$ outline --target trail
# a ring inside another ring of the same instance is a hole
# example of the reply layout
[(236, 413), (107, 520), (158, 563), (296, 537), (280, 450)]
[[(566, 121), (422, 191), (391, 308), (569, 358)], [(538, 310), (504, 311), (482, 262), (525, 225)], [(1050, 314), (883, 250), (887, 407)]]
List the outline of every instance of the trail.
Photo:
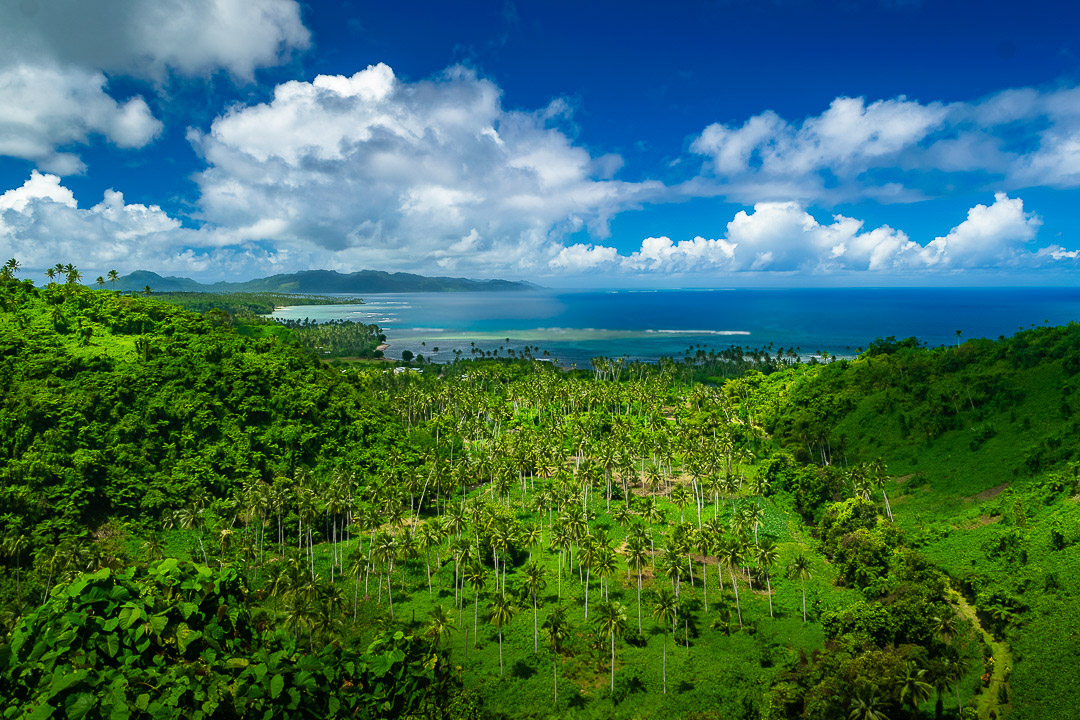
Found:
[(993, 635), (983, 628), (974, 609), (960, 593), (952, 591), (952, 598), (957, 604), (962, 615), (969, 620), (982, 635), (985, 643), (990, 647), (994, 662), (993, 671), (989, 684), (983, 688), (974, 701), (980, 720), (987, 720), (992, 712), (996, 712), (996, 718), (1005, 718), (1011, 709), (1011, 703), (1001, 704), (998, 701), (999, 688), (1007, 684), (1006, 674), (1012, 668), (1012, 658), (1007, 644), (996, 640)]

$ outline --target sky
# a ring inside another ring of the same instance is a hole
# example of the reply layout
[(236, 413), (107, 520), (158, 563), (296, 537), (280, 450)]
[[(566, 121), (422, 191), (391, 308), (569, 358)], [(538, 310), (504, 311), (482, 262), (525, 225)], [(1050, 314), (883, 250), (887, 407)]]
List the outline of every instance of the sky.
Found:
[(1080, 9), (1072, 2), (921, 2), (917, 0), (713, 0), (693, 2), (297, 2), (293, 0), (14, 0), (0, 4), (0, 256), (19, 259), (23, 275), (37, 279), (56, 262), (75, 262), (86, 276), (142, 269), (205, 280), (236, 280), (307, 269), (408, 271), (426, 274), (526, 279), (549, 286), (1072, 285), (1080, 268)]

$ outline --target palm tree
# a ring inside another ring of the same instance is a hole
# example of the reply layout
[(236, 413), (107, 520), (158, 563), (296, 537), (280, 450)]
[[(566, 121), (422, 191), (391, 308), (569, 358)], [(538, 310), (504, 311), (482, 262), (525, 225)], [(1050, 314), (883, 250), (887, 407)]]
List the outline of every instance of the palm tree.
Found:
[(204, 510), (199, 499), (177, 511), (174, 516), (174, 523), (185, 530), (196, 530), (199, 545), (205, 565), (208, 561), (202, 537), (202, 530), (204, 522), (203, 514)]
[(882, 492), (887, 515), (891, 522), (894, 518), (891, 505), (885, 490), (885, 485), (888, 478), (887, 466), (881, 458), (879, 458), (869, 464), (868, 473), (872, 483)]
[(610, 543), (606, 542), (598, 542), (597, 555), (594, 562), (594, 566), (597, 572), (600, 577), (605, 599), (610, 599), (610, 578), (614, 576), (618, 570), (618, 566), (616, 554)]
[(626, 547), (626, 554), (628, 565), (637, 575), (637, 598), (638, 620), (638, 631), (640, 632), (642, 627), (641, 622), (641, 605), (642, 575), (644, 567), (648, 561), (649, 554), (646, 549), (644, 537), (638, 536), (633, 536), (628, 541)]
[[(386, 575), (389, 602), (391, 618), (395, 617), (392, 596), (392, 572), (398, 549), (396, 539), (389, 533), (382, 531), (375, 536), (373, 543), (374, 552), (376, 561), (382, 565)], [(380, 575), (379, 581), (380, 595), (381, 599), (381, 584), (382, 580)]]
[(489, 607), (489, 621), (498, 628), (499, 632), (500, 668), (500, 676), (503, 676), (503, 628), (512, 621), (514, 614), (514, 609), (510, 599), (502, 594), (495, 594)]
[(141, 549), (149, 560), (154, 561), (163, 559), (164, 555), (164, 548), (160, 534), (156, 532), (151, 532), (147, 540), (141, 544)]
[(765, 512), (762, 506), (755, 503), (749, 506), (746, 512), (747, 520), (753, 531), (755, 545), (758, 545), (758, 530), (764, 520)]
[(435, 607), (431, 612), (429, 624), (424, 634), (435, 643), (441, 644), (442, 639), (450, 634), (454, 629), (454, 620), (440, 604)]
[(96, 279), (96, 283), (99, 287), (100, 288), (104, 288), (105, 282), (105, 280), (103, 276), (98, 276)]
[(745, 559), (742, 540), (738, 537), (732, 537), (725, 541), (718, 550), (718, 554), (728, 567), (734, 589), (740, 628), (744, 627), (741, 615), (741, 608), (736, 574), (735, 569), (741, 565)]
[(538, 651), (537, 606), (537, 596), (546, 586), (546, 572), (543, 566), (531, 559), (524, 568), (525, 588), (528, 593), (531, 597), (534, 611), (534, 652)]
[(963, 712), (963, 708), (959, 692), (959, 686), (967, 669), (967, 663), (963, 658), (958, 655), (954, 655), (946, 659), (946, 674), (949, 679), (953, 681), (958, 705), (958, 716), (962, 716)]
[(586, 570), (584, 590), (585, 588), (585, 594), (584, 617), (588, 621), (588, 611), (589, 589), (592, 569), (598, 556), (598, 551), (597, 544), (594, 539), (587, 535), (581, 538), (578, 561), (579, 569), (583, 566)]
[(442, 534), (435, 522), (425, 522), (418, 530), (416, 535), (419, 546), (425, 555), (425, 567), (429, 592), (429, 599), (432, 595), (430, 552), (440, 544), (442, 539)]
[(149, 285), (145, 285), (143, 291), (144, 296), (149, 297), (150, 297), (152, 293), (152, 289)]
[(463, 574), (463, 581), (467, 583), (474, 588), (474, 618), (473, 647), (476, 647), (478, 604), (479, 593), (483, 588), (486, 582), (486, 571), (477, 561), (468, 565)]
[(22, 602), (21, 587), (21, 555), (29, 543), (27, 536), (17, 530), (9, 533), (0, 547), (4, 552), (15, 560), (17, 597), (20, 607)]
[(689, 491), (684, 484), (678, 484), (671, 493), (670, 500), (680, 509), (680, 523), (685, 521), (684, 515), (685, 508), (693, 500)]
[(570, 636), (570, 627), (564, 610), (561, 606), (555, 608), (542, 625), (549, 644), (553, 652), (554, 666), (554, 700), (556, 704), (558, 699), (557, 688), (558, 674), (557, 676), (558, 655), (563, 643)]
[(572, 547), (573, 539), (566, 525), (561, 522), (557, 522), (551, 529), (550, 549), (559, 551), (558, 566), (558, 596), (561, 601), (561, 572), (565, 552)]
[(810, 561), (802, 552), (791, 561), (788, 569), (789, 575), (792, 579), (798, 578), (801, 582), (802, 588), (802, 609), (804, 624), (806, 621), (806, 597), (805, 582), (812, 577)]
[(615, 641), (616, 634), (620, 636), (625, 632), (627, 619), (624, 606), (617, 602), (603, 602), (600, 607), (596, 619), (597, 626), (601, 633), (609, 635), (611, 646), (611, 689), (614, 693)]
[(918, 707), (929, 700), (934, 688), (924, 680), (927, 671), (918, 667), (915, 662), (909, 661), (905, 666), (905, 677), (901, 680), (900, 693), (900, 702), (909, 704), (913, 717), (918, 711)]
[(849, 714), (849, 720), (889, 720), (882, 710), (884, 703), (877, 697), (875, 688), (871, 688), (865, 696), (862, 692), (857, 693), (852, 703), (852, 709)]
[(46, 275), (50, 282), (51, 282), (56, 278), (57, 272), (54, 267), (51, 267), (46, 270), (44, 274)]
[(107, 272), (107, 278), (111, 284), (115, 285), (116, 281), (117, 281), (119, 276), (117, 271), (114, 269)]
[(773, 618), (773, 609), (771, 587), (771, 568), (775, 565), (778, 560), (778, 552), (774, 544), (770, 539), (766, 538), (758, 546), (756, 550), (756, 560), (766, 575), (770, 617)]
[(651, 615), (664, 630), (663, 671), (663, 692), (667, 693), (666, 676), (666, 651), (668, 634), (673, 632), (678, 612), (678, 601), (674, 594), (666, 587), (661, 587), (657, 592), (654, 599)]
[(951, 613), (934, 618), (934, 629), (943, 642), (947, 642), (955, 635), (956, 625), (956, 615)]

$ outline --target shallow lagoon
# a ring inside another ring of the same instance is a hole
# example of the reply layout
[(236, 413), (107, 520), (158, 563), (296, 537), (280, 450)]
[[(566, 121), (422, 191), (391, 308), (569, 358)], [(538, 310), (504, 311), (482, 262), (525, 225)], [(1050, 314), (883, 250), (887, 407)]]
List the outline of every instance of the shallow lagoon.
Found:
[(681, 355), (689, 348), (721, 349), (736, 345), (747, 347), (799, 348), (804, 357), (824, 351), (832, 355), (852, 355), (879, 336), (917, 337), (931, 345), (956, 343), (958, 329), (964, 338), (1005, 336), (1030, 325), (1061, 324), (1080, 319), (1080, 290), (1073, 288), (894, 288), (872, 289), (833, 288), (829, 289), (630, 290), (375, 294), (364, 295), (365, 305), (291, 306), (275, 310), (274, 317), (317, 320), (344, 319), (380, 324), (389, 339), (388, 357), (397, 358), (406, 349), (440, 361), (452, 360), (455, 348), (468, 357), (472, 348), (520, 352), (526, 345), (541, 348), (533, 354), (541, 357), (545, 350), (562, 364), (588, 368), (589, 358), (599, 355), (647, 360)]

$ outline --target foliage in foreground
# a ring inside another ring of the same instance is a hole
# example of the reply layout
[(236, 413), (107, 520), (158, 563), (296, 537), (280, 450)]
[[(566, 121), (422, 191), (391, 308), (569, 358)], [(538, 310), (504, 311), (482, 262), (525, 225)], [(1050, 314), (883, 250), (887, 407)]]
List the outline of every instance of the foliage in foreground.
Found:
[(97, 570), (59, 588), (48, 602), (22, 619), (0, 650), (0, 696), (6, 700), (2, 718), (36, 720), (54, 717), (97, 719), (233, 718), (442, 717), (455, 685), (446, 661), (438, 656), (428, 642), (399, 632), (379, 637), (364, 651), (333, 643), (314, 649), (252, 610), (244, 581), (234, 569), (215, 570), (170, 558), (147, 569)]

